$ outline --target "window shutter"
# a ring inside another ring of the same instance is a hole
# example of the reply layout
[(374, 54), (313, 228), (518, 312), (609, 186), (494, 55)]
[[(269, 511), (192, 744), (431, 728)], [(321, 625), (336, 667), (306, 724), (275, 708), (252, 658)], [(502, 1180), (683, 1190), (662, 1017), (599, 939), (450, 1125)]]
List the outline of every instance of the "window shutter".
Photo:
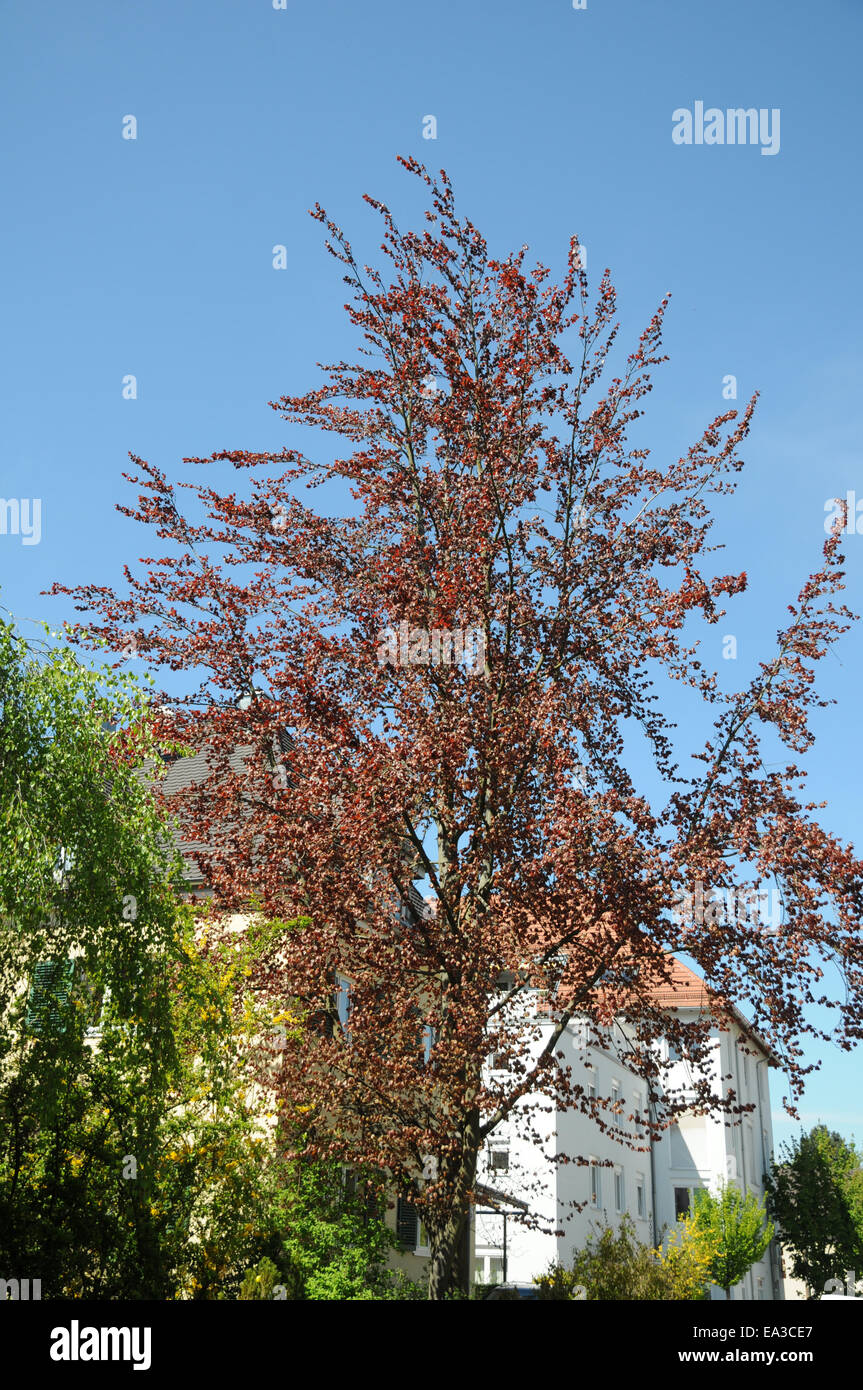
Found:
[(37, 963), (34, 970), (25, 1023), (26, 1030), (33, 1034), (64, 1032), (66, 1026), (64, 1017), (68, 1004), (74, 970), (74, 961), (67, 959), (55, 959)]
[(418, 1220), (416, 1208), (407, 1195), (399, 1195), (397, 1204), (396, 1225), (396, 1232), (399, 1242), (412, 1250), (416, 1248), (418, 1233)]
[(364, 1217), (366, 1222), (381, 1220), (381, 1198), (379, 1193), (372, 1188), (371, 1183), (366, 1187), (364, 1201)]
[(423, 897), (413, 883), (410, 883), (408, 887), (408, 893), (410, 908), (414, 921), (419, 920), (425, 920), (427, 913), (427, 906)]

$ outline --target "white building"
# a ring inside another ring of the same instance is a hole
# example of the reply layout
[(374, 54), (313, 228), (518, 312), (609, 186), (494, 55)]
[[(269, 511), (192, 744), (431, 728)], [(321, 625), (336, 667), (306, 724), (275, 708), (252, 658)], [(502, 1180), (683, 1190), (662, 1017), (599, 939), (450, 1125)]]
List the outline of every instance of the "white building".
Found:
[[(475, 1229), (476, 1279), (527, 1282), (556, 1262), (568, 1265), (596, 1228), (628, 1212), (642, 1241), (657, 1243), (691, 1207), (693, 1191), (730, 1179), (763, 1199), (763, 1178), (771, 1163), (772, 1145), (768, 1066), (776, 1060), (735, 1009), (723, 1027), (712, 1027), (711, 1077), (717, 1092), (724, 1074), (739, 1103), (756, 1106), (737, 1123), (725, 1114), (683, 1115), (651, 1144), (642, 1121), (647, 1113), (647, 1083), (626, 1066), (626, 1028), (617, 1023), (607, 1034), (605, 1046), (588, 1045), (584, 1020), (572, 1019), (555, 1049), (564, 1054), (561, 1064), (572, 1068), (572, 1081), (611, 1101), (608, 1134), (581, 1111), (551, 1109), (534, 1119), (535, 1141), (522, 1136), (518, 1118), (494, 1132), (484, 1158), (481, 1181), (527, 1206), (527, 1212), (498, 1203), (498, 1211), (478, 1208)], [(702, 981), (682, 963), (675, 961), (671, 980), (656, 1001), (688, 1022), (709, 1013), (709, 1000)], [(773, 1244), (732, 1293), (735, 1299), (783, 1298), (777, 1252)], [(668, 1085), (687, 1091), (694, 1081), (689, 1063), (665, 1046)], [(533, 1048), (538, 1053), (554, 1024), (550, 1018)], [(572, 1202), (587, 1204), (574, 1212)]]

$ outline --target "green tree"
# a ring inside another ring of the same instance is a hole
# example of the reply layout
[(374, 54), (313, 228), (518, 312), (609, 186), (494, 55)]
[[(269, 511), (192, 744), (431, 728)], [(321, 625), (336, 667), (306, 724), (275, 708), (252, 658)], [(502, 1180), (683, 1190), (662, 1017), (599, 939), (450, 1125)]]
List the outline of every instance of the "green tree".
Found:
[(709, 1268), (711, 1281), (724, 1289), (726, 1298), (730, 1298), (730, 1290), (764, 1254), (773, 1236), (773, 1226), (767, 1219), (763, 1205), (751, 1191), (744, 1196), (734, 1183), (725, 1183), (715, 1195), (704, 1189), (695, 1191), (695, 1211), (685, 1224), (697, 1238), (701, 1236), (714, 1246)]
[(776, 1222), (783, 1244), (789, 1255), (793, 1276), (804, 1281), (810, 1290), (820, 1293), (830, 1278), (844, 1277), (845, 1270), (863, 1268), (863, 1169), (855, 1145), (820, 1123), (784, 1147), (773, 1175), (767, 1179), (768, 1207)]
[[(174, 885), (180, 870), (175, 850), (137, 770), (149, 750), (144, 695), (127, 676), (82, 667), (66, 648), (26, 642), (7, 621), (0, 624), (0, 1209), (0, 1258), (4, 1268), (41, 1279), (47, 1296), (78, 1292), (162, 1296), (166, 1289), (150, 1201), (159, 1100), (177, 1063), (171, 1031), (167, 964), (179, 929)], [(102, 1027), (97, 1046), (91, 1030)]]
[(353, 1171), (348, 1177), (340, 1166), (328, 1162), (276, 1163), (272, 1173), (272, 1208), (280, 1234), (280, 1256), (275, 1257), (288, 1282), (288, 1297), (312, 1300), (365, 1300), (426, 1299), (427, 1291), (388, 1266), (387, 1256), (398, 1244), (383, 1218), (383, 1197), (372, 1174)]
[(249, 1099), (248, 1041), (262, 1030), (261, 1011), (245, 1003), (242, 986), (250, 957), (269, 948), (280, 925), (228, 943), (201, 940), (189, 909), (180, 903), (181, 867), (171, 831), (157, 807), (143, 769), (162, 764), (152, 738), (145, 694), (130, 678), (110, 670), (85, 668), (61, 645), (25, 642), (8, 621), (0, 624), (0, 1268), (13, 1277), (41, 1279), (44, 1297), (147, 1298), (230, 1296), (246, 1270), (277, 1237), (260, 1182), (266, 1129)]

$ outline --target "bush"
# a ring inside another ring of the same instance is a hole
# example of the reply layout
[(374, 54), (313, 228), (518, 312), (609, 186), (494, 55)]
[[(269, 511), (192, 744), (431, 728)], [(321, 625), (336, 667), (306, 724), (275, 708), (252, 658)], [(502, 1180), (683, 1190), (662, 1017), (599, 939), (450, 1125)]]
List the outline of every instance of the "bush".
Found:
[(672, 1233), (666, 1249), (650, 1247), (639, 1240), (632, 1219), (624, 1215), (617, 1230), (608, 1224), (589, 1238), (584, 1249), (575, 1254), (571, 1268), (556, 1264), (536, 1280), (540, 1299), (560, 1300), (577, 1298), (579, 1286), (583, 1286), (588, 1300), (701, 1300), (708, 1297), (709, 1277), (713, 1251), (700, 1235), (687, 1229)]

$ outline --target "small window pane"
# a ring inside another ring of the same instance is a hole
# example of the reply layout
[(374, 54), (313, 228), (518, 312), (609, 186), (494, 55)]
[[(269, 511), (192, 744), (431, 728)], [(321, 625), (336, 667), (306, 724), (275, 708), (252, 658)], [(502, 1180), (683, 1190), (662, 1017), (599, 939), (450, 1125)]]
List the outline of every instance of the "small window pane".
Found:
[(678, 1220), (682, 1217), (687, 1216), (690, 1210), (690, 1193), (688, 1188), (684, 1187), (675, 1187), (674, 1191), (675, 1201), (675, 1219)]
[(350, 983), (345, 977), (338, 975), (336, 980), (337, 992), (337, 1009), (338, 1017), (343, 1029), (347, 1032), (348, 1021), (350, 1010)]
[(618, 1212), (622, 1212), (624, 1208), (624, 1176), (622, 1170), (616, 1170), (614, 1177), (615, 1199), (615, 1207)]
[(621, 1098), (619, 1086), (615, 1084), (612, 1088), (612, 1105), (613, 1113), (612, 1120), (614, 1129), (619, 1129), (621, 1125), (621, 1116), (620, 1112), (621, 1106)]
[(595, 1163), (591, 1163), (590, 1168), (590, 1181), (591, 1203), (595, 1207), (599, 1207), (601, 1199), (601, 1187), (599, 1170)]

